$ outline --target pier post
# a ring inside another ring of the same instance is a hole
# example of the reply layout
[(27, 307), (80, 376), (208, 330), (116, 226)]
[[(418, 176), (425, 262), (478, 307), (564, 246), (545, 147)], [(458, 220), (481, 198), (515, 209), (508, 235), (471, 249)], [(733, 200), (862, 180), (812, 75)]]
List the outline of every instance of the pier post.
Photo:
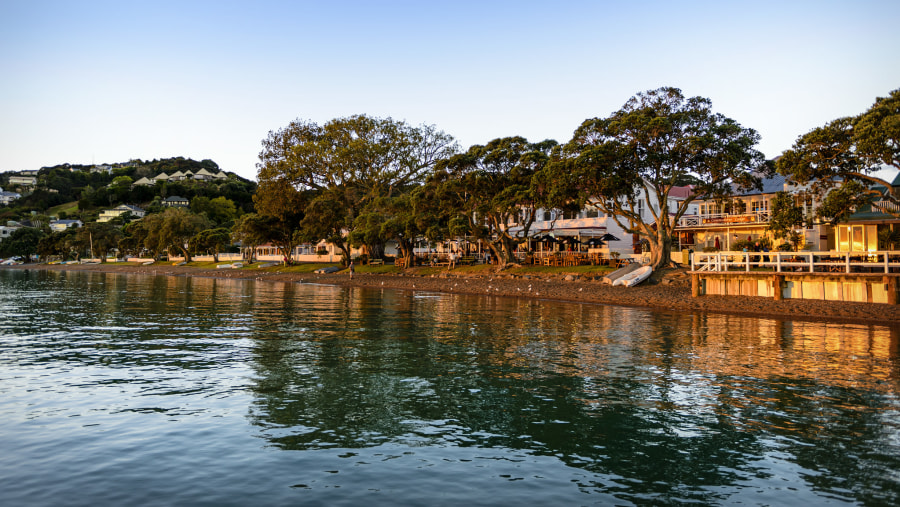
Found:
[(691, 290), (693, 299), (694, 298), (698, 297), (702, 294), (700, 292), (701, 286), (699, 274), (695, 273), (691, 273)]
[(783, 301), (783, 287), (784, 275), (774, 275), (772, 283), (773, 285), (773, 295), (775, 301)]
[(887, 294), (887, 303), (893, 305), (898, 305), (898, 281), (897, 277), (884, 276), (883, 280)]

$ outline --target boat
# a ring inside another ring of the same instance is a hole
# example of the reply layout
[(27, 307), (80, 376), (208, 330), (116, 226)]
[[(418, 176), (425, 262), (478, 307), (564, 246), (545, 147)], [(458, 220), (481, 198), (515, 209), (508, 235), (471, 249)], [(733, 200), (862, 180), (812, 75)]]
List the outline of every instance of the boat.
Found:
[(652, 273), (652, 268), (649, 266), (643, 266), (620, 277), (613, 282), (613, 286), (618, 286), (620, 285), (630, 287), (637, 285), (647, 279)]
[(232, 270), (233, 269), (239, 269), (243, 267), (243, 264), (240, 262), (236, 262), (231, 265)]
[(318, 269), (314, 271), (315, 273), (320, 274), (327, 274), (334, 273), (338, 271), (342, 268), (340, 268), (332, 266), (331, 267), (327, 267)]
[(636, 263), (632, 263), (611, 272), (606, 275), (602, 279), (602, 283), (610, 285), (612, 284), (621, 277), (636, 270), (640, 268), (640, 264)]

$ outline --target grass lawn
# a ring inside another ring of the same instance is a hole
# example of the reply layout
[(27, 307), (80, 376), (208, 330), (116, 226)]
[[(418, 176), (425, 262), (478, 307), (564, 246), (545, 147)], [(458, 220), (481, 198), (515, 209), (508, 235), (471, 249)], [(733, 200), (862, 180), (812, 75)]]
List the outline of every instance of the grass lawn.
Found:
[(78, 201), (74, 201), (62, 204), (49, 208), (46, 213), (49, 216), (58, 216), (60, 212), (64, 212), (70, 217), (77, 215), (78, 209)]

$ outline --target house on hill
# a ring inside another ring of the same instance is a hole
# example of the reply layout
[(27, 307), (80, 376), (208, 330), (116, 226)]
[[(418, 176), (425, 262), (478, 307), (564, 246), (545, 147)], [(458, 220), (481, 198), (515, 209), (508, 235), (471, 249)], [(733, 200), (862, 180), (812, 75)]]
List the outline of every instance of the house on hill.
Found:
[(79, 220), (56, 220), (50, 222), (49, 225), (50, 229), (55, 232), (59, 232), (64, 231), (69, 228), (78, 228), (83, 226), (83, 223)]
[(0, 188), (0, 206), (7, 206), (14, 201), (22, 196), (19, 193), (2, 191)]
[(146, 213), (144, 210), (136, 206), (124, 204), (113, 209), (105, 210), (101, 212), (97, 222), (108, 222), (115, 218), (128, 213), (137, 218), (143, 218)]
[(166, 207), (187, 207), (191, 204), (188, 199), (178, 196), (170, 196), (162, 201), (162, 205)]

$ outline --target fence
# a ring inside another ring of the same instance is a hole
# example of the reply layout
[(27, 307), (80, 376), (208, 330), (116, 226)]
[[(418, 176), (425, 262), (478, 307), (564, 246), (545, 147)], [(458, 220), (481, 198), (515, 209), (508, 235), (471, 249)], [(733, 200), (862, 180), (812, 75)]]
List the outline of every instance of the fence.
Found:
[(782, 272), (869, 273), (883, 273), (900, 272), (900, 251), (843, 252), (825, 251), (811, 252), (732, 252), (694, 253), (691, 262), (692, 272), (742, 272), (761, 271)]

